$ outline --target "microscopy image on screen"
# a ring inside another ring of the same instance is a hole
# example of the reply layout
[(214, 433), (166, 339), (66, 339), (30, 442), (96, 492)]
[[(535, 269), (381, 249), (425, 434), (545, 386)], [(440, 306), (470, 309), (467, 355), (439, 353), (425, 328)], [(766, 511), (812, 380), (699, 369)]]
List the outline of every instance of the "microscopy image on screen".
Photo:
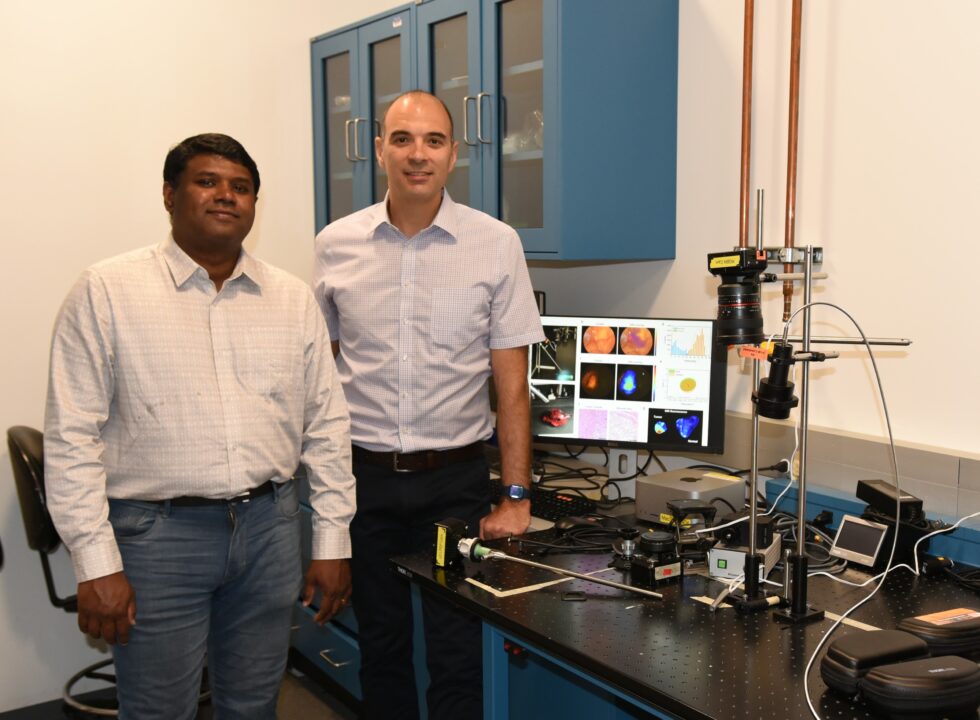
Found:
[(583, 334), (582, 347), (583, 352), (591, 354), (614, 354), (617, 343), (617, 330), (611, 327), (598, 325), (586, 327)]
[(622, 329), (619, 334), (619, 350), (621, 354), (630, 355), (649, 356), (654, 354), (655, 340), (654, 331), (648, 328), (631, 326)]
[(616, 400), (648, 403), (652, 401), (655, 370), (653, 366), (645, 365), (622, 364), (617, 365)]
[(613, 400), (615, 396), (616, 374), (616, 366), (611, 364), (587, 363), (581, 363), (581, 377), (579, 383), (579, 390), (581, 398)]

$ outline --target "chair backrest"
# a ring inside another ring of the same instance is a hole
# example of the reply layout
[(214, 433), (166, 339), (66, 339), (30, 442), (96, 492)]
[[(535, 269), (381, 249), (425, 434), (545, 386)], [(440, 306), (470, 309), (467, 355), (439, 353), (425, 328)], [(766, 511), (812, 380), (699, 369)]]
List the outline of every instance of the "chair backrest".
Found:
[(43, 470), (43, 434), (36, 429), (24, 426), (14, 426), (7, 430), (8, 445), (13, 469), (13, 473), (29, 547), (41, 553), (48, 554), (56, 550), (60, 544), (60, 539), (46, 506)]

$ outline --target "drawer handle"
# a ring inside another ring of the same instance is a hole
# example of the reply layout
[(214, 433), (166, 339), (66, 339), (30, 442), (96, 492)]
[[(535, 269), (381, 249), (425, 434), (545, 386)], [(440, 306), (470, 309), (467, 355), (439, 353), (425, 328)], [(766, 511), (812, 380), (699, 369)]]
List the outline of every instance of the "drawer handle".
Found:
[(329, 657), (329, 653), (333, 650), (328, 648), (320, 651), (319, 656), (333, 668), (338, 669), (350, 664), (351, 661), (346, 661), (338, 662)]

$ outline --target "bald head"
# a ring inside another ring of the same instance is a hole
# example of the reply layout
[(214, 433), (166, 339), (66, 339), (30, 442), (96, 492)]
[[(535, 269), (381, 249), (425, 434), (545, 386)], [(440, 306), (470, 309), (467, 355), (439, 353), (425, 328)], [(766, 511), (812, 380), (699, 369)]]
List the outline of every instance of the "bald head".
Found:
[(412, 106), (414, 101), (423, 101), (419, 105), (423, 106), (427, 105), (431, 102), (441, 107), (449, 126), (449, 138), (451, 141), (454, 136), (454, 125), (451, 113), (448, 108), (442, 100), (433, 94), (423, 90), (416, 89), (403, 93), (396, 98), (387, 109), (381, 123), (380, 137), (384, 138), (387, 130), (388, 120), (388, 116), (396, 106), (401, 108), (406, 109)]

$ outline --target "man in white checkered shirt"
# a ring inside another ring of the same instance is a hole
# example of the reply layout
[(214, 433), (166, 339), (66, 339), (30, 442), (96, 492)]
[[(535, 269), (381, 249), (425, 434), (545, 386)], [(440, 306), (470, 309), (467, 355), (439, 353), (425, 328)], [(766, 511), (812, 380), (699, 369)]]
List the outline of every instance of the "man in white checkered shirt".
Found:
[[(375, 148), (379, 165), (388, 175), (386, 200), (333, 223), (317, 236), (314, 292), (325, 314), (340, 376), (350, 408), (358, 510), (351, 525), (353, 597), (362, 659), (361, 678), (366, 718), (418, 717), (411, 644), (412, 613), (408, 583), (390, 571), (388, 557), (431, 547), (435, 522), (452, 516), (467, 521), (469, 532), (490, 539), (525, 532), (530, 522), (529, 499), (489, 498), (487, 465), (481, 444), (493, 434), (487, 387), (492, 374), (497, 398), (496, 428), (501, 454), (502, 483), (519, 496), (530, 486), (530, 436), (527, 346), (544, 339), (519, 238), (515, 230), (483, 213), (455, 203), (443, 189), (458, 156), (450, 113), (440, 99), (416, 90), (397, 98), (387, 111)], [(433, 597), (422, 594), (430, 686), (427, 694), (429, 718), (482, 718), (481, 628), (478, 620)]]

